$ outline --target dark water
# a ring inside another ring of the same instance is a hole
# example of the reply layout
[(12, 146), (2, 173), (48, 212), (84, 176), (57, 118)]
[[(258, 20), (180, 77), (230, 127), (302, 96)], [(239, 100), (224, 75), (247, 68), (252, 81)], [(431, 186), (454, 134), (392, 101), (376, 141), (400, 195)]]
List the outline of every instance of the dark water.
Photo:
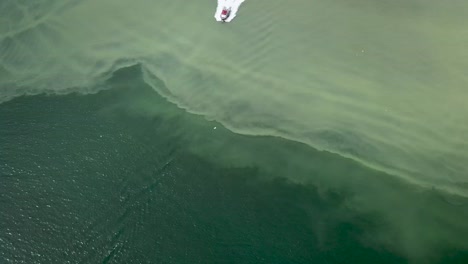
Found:
[[(355, 195), (355, 189), (329, 183), (345, 177), (354, 177), (356, 185), (365, 186), (367, 177), (378, 178), (390, 189), (406, 188), (386, 175), (370, 170), (351, 161), (292, 142), (276, 138), (243, 136), (232, 133), (215, 123), (185, 112), (168, 102), (140, 81), (138, 66), (120, 71), (106, 84), (113, 88), (92, 95), (26, 96), (0, 104), (0, 263), (404, 263), (413, 262), (436, 263), (468, 263), (468, 252), (441, 241), (434, 254), (425, 252), (415, 257), (371, 238), (392, 226), (379, 212), (355, 210), (346, 202)], [(433, 195), (421, 197), (432, 202)]]

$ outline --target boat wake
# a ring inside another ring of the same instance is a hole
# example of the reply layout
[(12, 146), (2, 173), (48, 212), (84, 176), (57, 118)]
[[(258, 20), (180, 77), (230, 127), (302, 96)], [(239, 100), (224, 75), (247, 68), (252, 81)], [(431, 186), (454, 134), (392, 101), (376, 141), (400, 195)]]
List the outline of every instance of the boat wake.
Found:
[(237, 13), (238, 10), (240, 6), (245, 0), (218, 0), (217, 7), (214, 17), (215, 17), (216, 21), (221, 22), (230, 22), (236, 17)]

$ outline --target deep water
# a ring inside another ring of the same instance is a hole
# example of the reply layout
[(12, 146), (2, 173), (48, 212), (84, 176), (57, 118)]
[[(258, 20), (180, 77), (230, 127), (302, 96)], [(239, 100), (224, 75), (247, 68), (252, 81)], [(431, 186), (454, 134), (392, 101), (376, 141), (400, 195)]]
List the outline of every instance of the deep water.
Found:
[[(467, 227), (449, 219), (468, 215), (464, 201), (453, 206), (452, 200), (434, 190), (422, 191), (386, 174), (368, 168), (334, 154), (317, 151), (305, 145), (273, 137), (257, 137), (234, 134), (217, 123), (186, 112), (166, 100), (142, 82), (139, 66), (117, 71), (105, 85), (107, 89), (95, 94), (42, 95), (24, 96), (0, 104), (0, 263), (410, 263), (468, 263), (468, 253), (453, 234), (465, 234)], [(428, 209), (427, 204), (437, 209), (437, 214)], [(404, 212), (394, 218), (394, 211)], [(441, 212), (448, 218), (438, 217)]]

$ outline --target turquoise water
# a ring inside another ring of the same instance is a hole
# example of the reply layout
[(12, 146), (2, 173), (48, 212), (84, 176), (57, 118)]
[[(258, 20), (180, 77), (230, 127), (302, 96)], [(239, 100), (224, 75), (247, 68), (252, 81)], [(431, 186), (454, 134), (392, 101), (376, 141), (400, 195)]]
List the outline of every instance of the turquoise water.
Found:
[(167, 101), (142, 81), (140, 66), (118, 70), (104, 85), (106, 89), (95, 94), (41, 95), (19, 97), (0, 105), (0, 263), (467, 263), (468, 252), (463, 244), (466, 239), (468, 210), (465, 199), (448, 196), (434, 189), (426, 190), (409, 185), (392, 176), (366, 167), (354, 161), (298, 143), (274, 137), (240, 135), (231, 132), (218, 123), (184, 111)]

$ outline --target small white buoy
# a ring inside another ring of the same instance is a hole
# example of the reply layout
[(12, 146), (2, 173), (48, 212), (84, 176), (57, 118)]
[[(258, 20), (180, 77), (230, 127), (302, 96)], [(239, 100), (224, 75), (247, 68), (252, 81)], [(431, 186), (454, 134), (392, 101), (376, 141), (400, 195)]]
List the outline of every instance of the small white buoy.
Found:
[(218, 128), (216, 127), (212, 128), (214, 129)]

